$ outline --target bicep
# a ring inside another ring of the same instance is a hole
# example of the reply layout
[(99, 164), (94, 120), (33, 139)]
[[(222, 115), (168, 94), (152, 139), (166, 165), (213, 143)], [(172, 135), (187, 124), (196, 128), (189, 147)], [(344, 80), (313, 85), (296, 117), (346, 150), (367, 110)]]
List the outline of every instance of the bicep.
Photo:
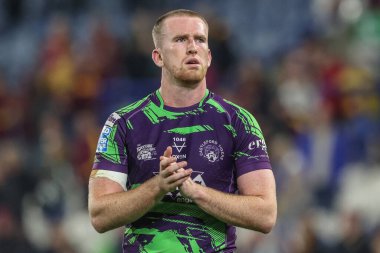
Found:
[(248, 195), (260, 197), (268, 199), (271, 199), (275, 200), (276, 196), (276, 192), (275, 179), (272, 170), (268, 169), (261, 169), (259, 170), (255, 170), (244, 174), (238, 177), (237, 180), (239, 194), (244, 195)]
[(99, 197), (110, 194), (122, 192), (124, 191), (123, 187), (118, 183), (108, 178), (104, 177), (94, 177), (89, 180), (89, 199), (90, 201)]

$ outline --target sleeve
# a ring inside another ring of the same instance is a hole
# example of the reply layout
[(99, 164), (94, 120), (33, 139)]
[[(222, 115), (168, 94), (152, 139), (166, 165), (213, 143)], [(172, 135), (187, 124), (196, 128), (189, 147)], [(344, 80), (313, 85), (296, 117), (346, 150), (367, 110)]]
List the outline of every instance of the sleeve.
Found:
[(128, 171), (127, 161), (126, 132), (126, 125), (125, 125), (122, 117), (118, 114), (114, 112), (108, 118), (104, 125), (99, 137), (94, 161), (92, 170), (91, 177), (106, 177), (120, 184), (125, 190), (126, 188), (127, 177)]
[(255, 118), (246, 110), (242, 108), (238, 108), (233, 118), (232, 118), (234, 127), (236, 131), (235, 142), (235, 149), (233, 155), (235, 160), (235, 164), (237, 177), (249, 172), (261, 169), (272, 169), (269, 158), (266, 144), (264, 139), (263, 134), (259, 125)]

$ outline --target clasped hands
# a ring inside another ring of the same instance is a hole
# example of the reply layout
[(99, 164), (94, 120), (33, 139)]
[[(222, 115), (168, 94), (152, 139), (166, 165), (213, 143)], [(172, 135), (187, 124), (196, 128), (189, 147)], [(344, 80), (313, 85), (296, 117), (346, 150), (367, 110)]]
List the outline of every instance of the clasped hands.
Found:
[(160, 190), (164, 194), (173, 191), (179, 187), (180, 193), (186, 197), (192, 198), (196, 185), (191, 178), (191, 173), (194, 171), (190, 168), (186, 169), (184, 168), (188, 165), (186, 161), (177, 162), (176, 158), (172, 156), (172, 148), (168, 146), (164, 153), (160, 158), (160, 169), (158, 177)]

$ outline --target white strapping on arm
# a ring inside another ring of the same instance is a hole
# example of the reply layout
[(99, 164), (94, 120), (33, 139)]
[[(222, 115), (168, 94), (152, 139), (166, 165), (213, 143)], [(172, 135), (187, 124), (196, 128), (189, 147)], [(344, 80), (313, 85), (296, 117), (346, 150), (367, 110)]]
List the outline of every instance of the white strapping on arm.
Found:
[(104, 170), (97, 170), (96, 173), (93, 173), (93, 177), (95, 178), (100, 177), (104, 177), (109, 179), (121, 185), (125, 192), (126, 190), (127, 192), (126, 184), (128, 176), (127, 174), (119, 172)]

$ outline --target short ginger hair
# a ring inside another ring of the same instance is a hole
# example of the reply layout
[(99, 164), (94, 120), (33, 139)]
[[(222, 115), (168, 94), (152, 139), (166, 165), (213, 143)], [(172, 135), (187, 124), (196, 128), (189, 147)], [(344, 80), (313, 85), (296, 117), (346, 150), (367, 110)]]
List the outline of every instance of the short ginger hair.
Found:
[(197, 17), (201, 19), (206, 25), (207, 29), (209, 26), (207, 20), (200, 14), (194, 11), (185, 9), (177, 9), (168, 12), (159, 17), (156, 21), (154, 27), (153, 25), (152, 33), (153, 41), (156, 48), (157, 48), (160, 43), (160, 38), (162, 30), (162, 25), (165, 20), (170, 17), (179, 16)]

